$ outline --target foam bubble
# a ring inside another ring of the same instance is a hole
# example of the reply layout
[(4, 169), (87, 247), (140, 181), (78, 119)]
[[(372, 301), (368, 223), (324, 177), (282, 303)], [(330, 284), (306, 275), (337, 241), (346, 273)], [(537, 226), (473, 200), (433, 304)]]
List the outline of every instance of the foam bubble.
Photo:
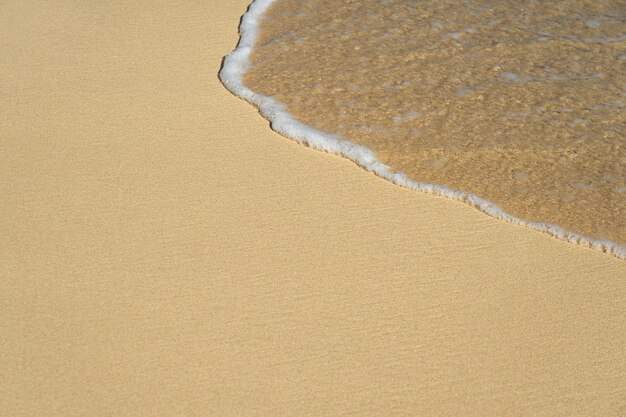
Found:
[(494, 203), (467, 192), (454, 190), (439, 185), (420, 182), (410, 179), (400, 172), (391, 172), (388, 166), (382, 163), (371, 150), (335, 135), (319, 131), (294, 119), (276, 99), (255, 92), (243, 85), (242, 79), (249, 65), (249, 58), (256, 39), (263, 14), (275, 0), (254, 0), (242, 18), (240, 28), (240, 40), (235, 50), (226, 56), (219, 75), (222, 82), (229, 91), (256, 106), (262, 115), (270, 121), (272, 129), (281, 134), (315, 149), (344, 156), (363, 168), (398, 185), (411, 189), (438, 195), (464, 202), (491, 216), (547, 234), (568, 242), (579, 244), (608, 253), (620, 259), (626, 259), (626, 246), (606, 240), (595, 239), (577, 234), (550, 223), (526, 221), (508, 214)]

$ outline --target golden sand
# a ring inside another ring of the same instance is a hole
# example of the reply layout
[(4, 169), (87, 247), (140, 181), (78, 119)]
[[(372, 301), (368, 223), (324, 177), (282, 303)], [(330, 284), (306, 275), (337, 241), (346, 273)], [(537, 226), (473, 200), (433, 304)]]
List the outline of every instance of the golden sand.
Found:
[(403, 189), (363, 171), (349, 161), (313, 151), (274, 134), (253, 107), (231, 95), (216, 78), (221, 60), (237, 44), (237, 25), (248, 1), (96, 2), (14, 0), (0, 8), (0, 416), (189, 416), (458, 415), (623, 416), (626, 405), (624, 261), (493, 219), (461, 203)]
[(443, 185), (451, 189), (468, 191), (498, 204), (505, 212), (526, 220), (552, 223), (582, 235), (626, 243), (626, 52), (626, 2), (568, 1), (527, 2), (482, 0), (469, 2), (386, 0), (343, 1), (327, 0), (277, 0), (266, 15), (245, 82), (252, 90), (278, 98), (297, 119), (321, 131), (333, 133), (372, 149), (384, 163), (418, 181)]

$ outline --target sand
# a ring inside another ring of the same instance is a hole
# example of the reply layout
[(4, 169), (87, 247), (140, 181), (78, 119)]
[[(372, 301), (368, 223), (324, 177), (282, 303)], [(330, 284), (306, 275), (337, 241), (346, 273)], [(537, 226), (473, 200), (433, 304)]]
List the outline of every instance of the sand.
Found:
[(625, 2), (583, 0), (528, 2), (516, 0), (431, 1), (384, 0), (362, 0), (357, 2), (277, 0), (265, 14), (244, 83), (253, 91), (278, 99), (294, 118), (320, 131), (331, 133), (371, 149), (391, 172), (400, 171), (413, 180), (440, 185), (452, 190), (466, 191), (497, 204), (507, 214), (527, 221), (550, 223), (586, 237), (615, 242), (626, 248), (626, 90), (626, 39)]
[(248, 3), (244, 1), (51, 3), (13, 0), (0, 7), (0, 335), (0, 415), (17, 416), (440, 415), (551, 415), (622, 416), (625, 411), (626, 365), (624, 361), (625, 266), (619, 259), (488, 217), (464, 204), (403, 189), (364, 171), (348, 160), (308, 149), (272, 132), (254, 108), (228, 93), (216, 78), (222, 57), (236, 46), (238, 21)]

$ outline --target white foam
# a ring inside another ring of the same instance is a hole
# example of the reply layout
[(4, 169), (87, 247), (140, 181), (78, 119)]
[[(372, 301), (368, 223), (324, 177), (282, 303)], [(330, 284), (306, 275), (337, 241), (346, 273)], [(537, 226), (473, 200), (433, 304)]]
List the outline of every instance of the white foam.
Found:
[(254, 0), (242, 18), (240, 28), (240, 40), (235, 50), (225, 57), (219, 76), (226, 88), (234, 94), (256, 106), (262, 115), (270, 121), (272, 129), (281, 134), (313, 148), (346, 157), (365, 169), (396, 184), (415, 190), (443, 196), (469, 204), (487, 214), (514, 224), (522, 225), (558, 238), (562, 240), (582, 245), (608, 253), (620, 259), (626, 259), (626, 246), (609, 241), (589, 238), (548, 223), (526, 221), (506, 213), (494, 203), (467, 192), (457, 191), (433, 184), (424, 183), (410, 179), (400, 172), (391, 173), (388, 166), (379, 161), (372, 150), (344, 139), (336, 135), (321, 132), (294, 119), (284, 108), (282, 104), (273, 98), (255, 92), (243, 85), (242, 78), (248, 67), (250, 54), (254, 45), (263, 14), (274, 0)]

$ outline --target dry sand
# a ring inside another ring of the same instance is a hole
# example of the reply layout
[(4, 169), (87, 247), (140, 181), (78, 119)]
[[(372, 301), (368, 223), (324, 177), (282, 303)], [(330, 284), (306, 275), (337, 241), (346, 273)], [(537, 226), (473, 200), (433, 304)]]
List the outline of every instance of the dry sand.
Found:
[(255, 109), (228, 93), (216, 78), (221, 59), (237, 42), (236, 25), (248, 1), (133, 2), (11, 1), (0, 6), (0, 299), (0, 416), (19, 416), (482, 415), (540, 415), (623, 416), (626, 411), (625, 263), (618, 259), (491, 218), (463, 204), (406, 190), (366, 173), (351, 162), (302, 147), (273, 133)]

